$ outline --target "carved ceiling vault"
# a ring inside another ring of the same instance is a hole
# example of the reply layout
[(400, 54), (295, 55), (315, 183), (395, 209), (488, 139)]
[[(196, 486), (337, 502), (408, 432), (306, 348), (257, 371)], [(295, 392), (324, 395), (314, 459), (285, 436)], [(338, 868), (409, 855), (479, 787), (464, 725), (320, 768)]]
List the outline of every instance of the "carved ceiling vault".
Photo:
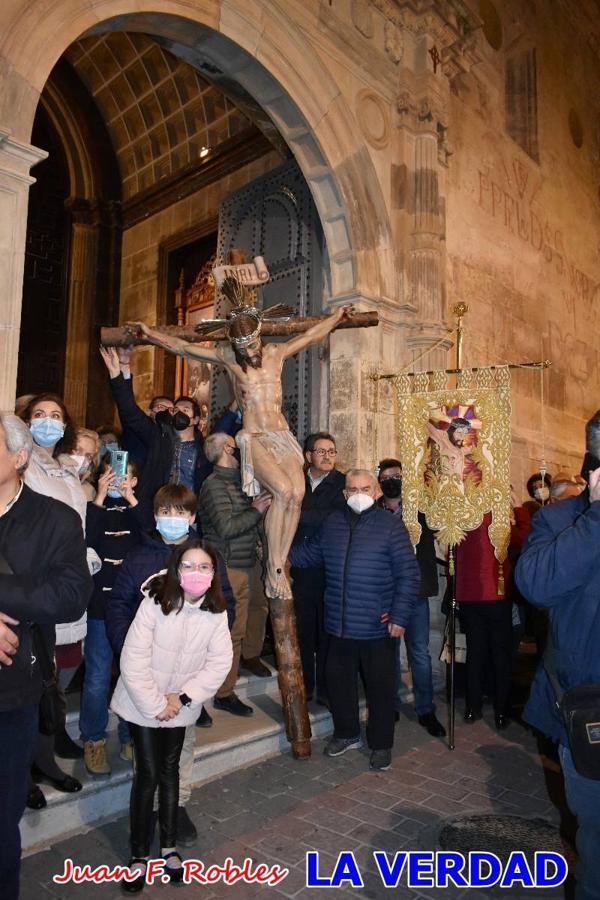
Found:
[(191, 66), (174, 56), (146, 35), (134, 33), (114, 32), (109, 34), (81, 39), (70, 46), (65, 55), (92, 96), (106, 124), (118, 161), (123, 187), (123, 199), (127, 199), (200, 159), (204, 148), (211, 148), (247, 130), (252, 124), (223, 93)]

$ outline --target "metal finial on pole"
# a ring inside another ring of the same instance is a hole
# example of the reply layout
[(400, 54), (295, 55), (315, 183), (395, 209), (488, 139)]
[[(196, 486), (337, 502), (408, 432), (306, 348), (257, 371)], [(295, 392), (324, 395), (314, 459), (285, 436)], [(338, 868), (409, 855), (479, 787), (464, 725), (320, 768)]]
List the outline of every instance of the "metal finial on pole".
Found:
[(468, 313), (469, 309), (468, 305), (461, 301), (454, 306), (453, 312), (456, 317), (456, 332), (457, 336), (456, 343), (456, 368), (460, 370), (462, 368), (463, 340), (464, 335), (463, 320), (464, 316)]

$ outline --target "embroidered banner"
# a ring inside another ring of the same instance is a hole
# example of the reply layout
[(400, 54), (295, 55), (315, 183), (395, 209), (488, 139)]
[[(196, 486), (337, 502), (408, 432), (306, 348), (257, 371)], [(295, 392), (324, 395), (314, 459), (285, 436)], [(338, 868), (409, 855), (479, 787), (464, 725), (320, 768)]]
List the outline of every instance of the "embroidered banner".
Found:
[(485, 513), (491, 512), (492, 517), (488, 532), (496, 556), (501, 563), (506, 557), (510, 535), (510, 462), (511, 440), (510, 373), (507, 366), (461, 372), (455, 388), (448, 387), (448, 376), (443, 371), (413, 376), (402, 375), (397, 377), (398, 416), (397, 423), (403, 472), (402, 500), (404, 521), (415, 546), (422, 532), (418, 520), (418, 511), (424, 512), (429, 527), (436, 531), (441, 542), (451, 545), (460, 544), (467, 532), (479, 526)]

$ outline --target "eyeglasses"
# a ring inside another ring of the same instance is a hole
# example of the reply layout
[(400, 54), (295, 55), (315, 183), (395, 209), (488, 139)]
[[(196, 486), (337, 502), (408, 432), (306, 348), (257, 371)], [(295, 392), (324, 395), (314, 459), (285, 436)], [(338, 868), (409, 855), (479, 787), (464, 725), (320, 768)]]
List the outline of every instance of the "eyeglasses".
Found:
[(394, 476), (389, 476), (383, 477), (380, 479), (380, 483), (388, 482), (389, 481), (401, 481), (403, 476), (399, 475), (392, 475)]
[(331, 456), (333, 457), (337, 455), (337, 451), (335, 448), (329, 449), (321, 448), (310, 451), (315, 455), (323, 457), (326, 456)]
[(212, 565), (204, 563), (195, 563), (187, 561), (183, 561), (180, 565), (180, 570), (182, 573), (197, 572), (204, 574), (214, 574), (214, 569)]

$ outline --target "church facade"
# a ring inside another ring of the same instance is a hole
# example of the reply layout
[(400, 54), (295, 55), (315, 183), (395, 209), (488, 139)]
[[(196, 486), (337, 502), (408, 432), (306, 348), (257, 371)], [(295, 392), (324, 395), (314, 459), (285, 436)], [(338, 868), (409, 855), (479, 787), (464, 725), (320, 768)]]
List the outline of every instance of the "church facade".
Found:
[[(15, 1), (0, 10), (0, 205), (1, 211), (0, 408), (11, 409), (17, 393), (56, 388), (78, 419), (96, 428), (111, 412), (97, 349), (99, 326), (137, 319), (176, 325), (210, 316), (210, 263), (233, 246), (264, 256), (273, 277), (273, 301), (291, 302), (301, 315), (319, 313), (341, 303), (379, 312), (379, 328), (335, 333), (322, 351), (298, 363), (290, 378), (287, 412), (301, 433), (322, 426), (336, 434), (344, 465), (371, 465), (396, 449), (393, 389), (376, 375), (453, 366), (453, 307), (466, 302), (464, 366), (549, 360), (549, 370), (513, 370), (513, 483), (521, 487), (544, 455), (551, 471), (579, 468), (584, 422), (600, 404), (597, 337), (600, 296), (600, 18), (596, 0), (173, 0)], [(206, 384), (208, 373), (183, 370), (157, 350), (137, 349), (133, 365), (140, 401), (157, 393)]]

